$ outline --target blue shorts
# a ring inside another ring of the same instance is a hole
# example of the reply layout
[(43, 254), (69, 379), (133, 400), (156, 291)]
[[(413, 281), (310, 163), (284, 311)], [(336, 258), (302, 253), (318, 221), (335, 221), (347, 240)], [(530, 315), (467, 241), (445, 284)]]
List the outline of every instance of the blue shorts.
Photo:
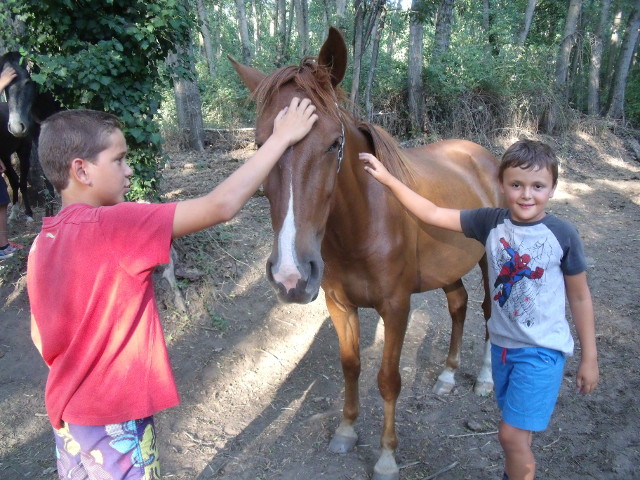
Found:
[(119, 480), (160, 480), (160, 474), (153, 416), (138, 420), (134, 420), (116, 424), (96, 426), (86, 426), (65, 423), (61, 429), (54, 429), (58, 474), (60, 479)]
[(564, 372), (565, 358), (562, 352), (541, 347), (533, 347), (506, 349), (492, 344), (491, 348), (492, 360), (492, 371), (496, 398), (498, 405), (502, 412), (502, 418), (508, 425), (528, 431), (541, 431), (546, 429), (554, 409), (559, 392)]

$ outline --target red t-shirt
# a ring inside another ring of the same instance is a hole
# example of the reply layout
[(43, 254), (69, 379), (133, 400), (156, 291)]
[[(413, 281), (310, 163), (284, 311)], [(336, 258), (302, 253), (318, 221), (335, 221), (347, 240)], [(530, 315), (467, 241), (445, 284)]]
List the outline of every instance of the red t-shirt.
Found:
[(62, 422), (85, 425), (104, 425), (142, 418), (178, 404), (179, 398), (169, 360), (153, 291), (152, 274), (155, 266), (169, 262), (171, 238), (175, 204), (148, 204), (122, 203), (114, 206), (95, 208), (85, 204), (73, 204), (63, 209), (57, 216), (44, 219), (42, 230), (32, 245), (28, 260), (27, 282), (32, 318), (39, 330), (44, 360), (50, 369), (46, 387), (45, 402), (50, 421), (55, 428), (62, 428)]

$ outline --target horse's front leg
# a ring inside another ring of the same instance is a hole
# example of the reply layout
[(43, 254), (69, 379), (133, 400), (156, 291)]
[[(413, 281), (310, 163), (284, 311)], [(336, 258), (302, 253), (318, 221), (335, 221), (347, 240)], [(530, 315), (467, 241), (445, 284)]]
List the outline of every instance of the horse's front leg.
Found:
[(326, 303), (339, 340), (340, 356), (344, 379), (345, 393), (343, 412), (343, 418), (329, 444), (330, 451), (337, 453), (345, 453), (354, 447), (358, 438), (354, 428), (354, 424), (359, 414), (359, 392), (358, 383), (361, 367), (359, 346), (360, 330), (358, 313), (355, 307), (339, 305), (326, 294)]
[(455, 374), (459, 367), (460, 363), (460, 356), (464, 326), (466, 316), (468, 295), (461, 279), (443, 288), (447, 299), (449, 313), (452, 319), (452, 323), (449, 350), (444, 369), (440, 375), (432, 391), (439, 395), (451, 393), (455, 385)]
[(395, 460), (395, 453), (398, 443), (395, 425), (396, 404), (401, 390), (401, 378), (399, 370), (400, 358), (406, 330), (411, 299), (407, 296), (405, 300), (398, 302), (390, 302), (383, 308), (379, 310), (384, 322), (384, 347), (381, 365), (378, 375), (378, 387), (384, 403), (384, 415), (383, 428), (381, 436), (381, 454), (374, 468), (373, 480), (399, 480), (399, 469)]

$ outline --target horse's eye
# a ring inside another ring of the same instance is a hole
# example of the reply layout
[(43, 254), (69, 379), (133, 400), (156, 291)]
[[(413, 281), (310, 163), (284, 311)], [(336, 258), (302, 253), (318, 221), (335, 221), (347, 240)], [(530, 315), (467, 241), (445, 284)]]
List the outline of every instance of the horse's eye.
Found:
[(338, 139), (328, 148), (327, 152), (333, 152), (339, 149), (340, 143), (340, 139)]

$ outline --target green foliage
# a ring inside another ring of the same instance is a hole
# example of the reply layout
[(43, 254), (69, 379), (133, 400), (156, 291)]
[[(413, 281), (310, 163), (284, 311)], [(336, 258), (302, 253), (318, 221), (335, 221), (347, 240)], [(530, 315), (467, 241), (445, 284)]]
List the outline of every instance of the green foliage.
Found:
[[(66, 0), (5, 0), (7, 6), (0, 15), (23, 21), (26, 25), (23, 37), (4, 39), (7, 45), (19, 45), (23, 54), (33, 60), (39, 71), (32, 76), (44, 89), (52, 91), (65, 108), (89, 108), (110, 112), (121, 118), (130, 151), (128, 158), (135, 172), (130, 195), (133, 199), (149, 197), (155, 192), (158, 154), (162, 138), (154, 120), (160, 104), (163, 63), (175, 44), (186, 42), (192, 19), (181, 0), (130, 1), (126, 0), (81, 0), (73, 2)], [(6, 23), (6, 18), (0, 18), (1, 23)]]

